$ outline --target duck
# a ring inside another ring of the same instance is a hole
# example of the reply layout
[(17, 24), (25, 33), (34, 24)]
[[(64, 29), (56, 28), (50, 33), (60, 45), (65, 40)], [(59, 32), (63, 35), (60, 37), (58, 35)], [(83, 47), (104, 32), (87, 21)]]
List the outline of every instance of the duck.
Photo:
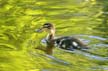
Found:
[[(45, 39), (46, 43), (46, 49), (44, 50), (46, 54), (52, 55), (53, 54), (53, 50), (56, 46), (57, 47), (64, 50), (74, 51), (76, 49), (88, 49), (89, 47), (83, 42), (79, 39), (75, 37), (71, 36), (64, 36), (56, 38), (55, 37), (55, 26), (51, 23), (44, 23), (41, 27), (36, 30), (36, 32), (43, 32), (44, 31), (48, 32), (48, 34)], [(43, 49), (41, 48), (35, 48), (38, 49)]]

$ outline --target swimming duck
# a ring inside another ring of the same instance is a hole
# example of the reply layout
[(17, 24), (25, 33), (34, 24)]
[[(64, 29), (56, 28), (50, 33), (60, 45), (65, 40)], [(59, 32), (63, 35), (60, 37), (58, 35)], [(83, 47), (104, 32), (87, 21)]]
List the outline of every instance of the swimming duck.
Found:
[(48, 34), (45, 40), (47, 45), (46, 48), (45, 52), (48, 54), (52, 54), (53, 52), (53, 48), (56, 46), (62, 49), (67, 50), (73, 51), (75, 49), (80, 49), (85, 48), (83, 49), (88, 49), (88, 46), (86, 45), (81, 41), (77, 38), (69, 36), (66, 36), (55, 38), (55, 28), (53, 24), (49, 23), (46, 23), (42, 25), (42, 27), (35, 31), (37, 32), (41, 32), (45, 31), (49, 33)]

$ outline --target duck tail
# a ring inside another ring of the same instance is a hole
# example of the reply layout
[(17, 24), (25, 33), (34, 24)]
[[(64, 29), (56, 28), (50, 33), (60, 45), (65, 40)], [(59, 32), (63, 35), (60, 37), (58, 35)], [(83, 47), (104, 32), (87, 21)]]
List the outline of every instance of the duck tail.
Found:
[(81, 48), (88, 49), (89, 47), (79, 39), (74, 37), (71, 38), (74, 40), (77, 44), (78, 42), (78, 44)]

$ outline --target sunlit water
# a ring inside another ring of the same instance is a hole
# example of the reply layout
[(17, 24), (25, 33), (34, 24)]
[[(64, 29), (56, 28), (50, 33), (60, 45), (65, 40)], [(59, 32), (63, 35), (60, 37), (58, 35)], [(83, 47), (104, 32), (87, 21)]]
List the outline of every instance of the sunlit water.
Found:
[[(35, 64), (34, 66), (28, 65), (32, 63), (33, 59), (31, 58), (31, 60), (28, 56), (20, 52), (21, 51), (25, 51), (29, 49), (33, 50), (32, 49), (31, 47), (35, 47), (33, 46), (36, 45), (38, 39), (41, 40), (38, 38), (32, 39), (31, 41), (37, 40), (36, 41), (36, 43), (34, 45), (26, 43), (32, 36), (33, 30), (36, 29), (42, 25), (43, 23), (50, 22), (54, 24), (56, 28), (56, 31), (57, 35), (62, 36), (66, 35), (71, 36), (73, 36), (72, 35), (77, 37), (82, 41), (90, 46), (90, 49), (86, 50), (82, 50), (68, 51), (62, 50), (58, 48), (57, 49), (61, 51), (63, 51), (67, 53), (73, 53), (80, 56), (81, 55), (91, 60), (103, 61), (107, 61), (108, 59), (108, 34), (107, 29), (108, 31), (108, 26), (105, 26), (105, 24), (103, 24), (103, 15), (100, 19), (100, 13), (104, 13), (102, 11), (104, 7), (102, 7), (100, 6), (102, 2), (100, 4), (96, 4), (99, 3), (94, 1), (100, 1), (98, 0), (1, 0), (0, 3), (0, 30), (0, 35), (1, 57), (0, 55), (1, 59), (0, 58), (1, 65), (0, 69), (2, 70), (2, 68), (6, 71), (8, 71), (8, 68), (10, 69), (9, 71), (16, 70), (16, 71), (20, 69), (25, 69), (25, 68), (29, 69), (30, 66), (34, 68), (35, 68)], [(52, 62), (48, 62), (53, 65), (60, 64), (66, 66), (70, 65), (72, 64), (55, 56), (44, 55), (40, 55), (32, 52), (31, 50), (30, 54), (29, 52), (28, 52), (32, 58), (32, 55), (34, 55), (34, 58), (43, 56), (48, 58), (52, 59)], [(99, 65), (101, 66), (94, 66), (89, 69), (94, 70), (102, 69), (102, 71), (105, 70), (107, 71), (108, 69), (108, 65), (103, 66)], [(44, 69), (41, 71), (51, 71), (51, 69)], [(42, 40), (42, 43), (45, 44), (45, 42), (46, 41)], [(36, 70), (30, 70), (33, 71), (38, 71)], [(104, 2), (107, 3), (107, 2), (108, 1)], [(106, 5), (105, 5), (106, 7), (108, 6)], [(4, 63), (1, 62), (5, 61), (4, 62)], [(24, 63), (21, 62), (25, 61), (24, 62)], [(35, 62), (35, 61), (33, 62), (34, 64)], [(15, 68), (13, 67), (14, 65), (15, 67)], [(17, 63), (18, 60), (18, 65)]]

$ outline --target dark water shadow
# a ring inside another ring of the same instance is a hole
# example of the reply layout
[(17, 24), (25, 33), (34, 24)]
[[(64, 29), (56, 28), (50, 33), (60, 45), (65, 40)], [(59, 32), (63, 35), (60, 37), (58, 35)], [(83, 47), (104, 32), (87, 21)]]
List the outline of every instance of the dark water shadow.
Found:
[(7, 63), (12, 62), (11, 58), (2, 56), (0, 56), (0, 63)]

